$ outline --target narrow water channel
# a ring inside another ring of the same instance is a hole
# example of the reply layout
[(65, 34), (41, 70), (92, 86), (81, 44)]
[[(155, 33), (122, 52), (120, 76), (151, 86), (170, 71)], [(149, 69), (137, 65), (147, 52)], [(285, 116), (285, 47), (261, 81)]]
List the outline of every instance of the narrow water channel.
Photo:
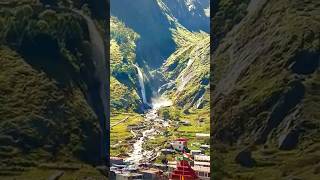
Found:
[(135, 142), (133, 145), (133, 150), (129, 155), (129, 156), (125, 161), (128, 163), (136, 166), (142, 163), (148, 163), (153, 160), (159, 155), (160, 155), (160, 151), (161, 147), (157, 147), (151, 150), (147, 150), (143, 148), (143, 144), (148, 140), (153, 138), (157, 135), (161, 133), (161, 128), (163, 128), (169, 126), (168, 122), (159, 117), (158, 113), (159, 109), (160, 108), (164, 106), (169, 106), (172, 104), (171, 101), (165, 100), (163, 99), (159, 100), (159, 99), (154, 101), (153, 108), (147, 111), (143, 116), (144, 116), (144, 120), (142, 124), (144, 127), (143, 129), (139, 130), (132, 131), (135, 137)]

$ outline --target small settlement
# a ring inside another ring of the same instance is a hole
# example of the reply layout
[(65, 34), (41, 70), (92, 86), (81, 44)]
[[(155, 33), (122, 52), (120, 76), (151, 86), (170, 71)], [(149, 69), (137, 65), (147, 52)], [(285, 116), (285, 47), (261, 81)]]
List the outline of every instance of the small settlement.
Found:
[[(128, 180), (135, 179), (150, 180), (157, 179), (188, 180), (210, 180), (210, 156), (206, 155), (203, 153), (211, 147), (205, 144), (201, 145), (198, 150), (188, 150), (188, 139), (184, 138), (179, 138), (171, 143), (171, 147), (166, 149), (162, 149), (159, 153), (165, 156), (167, 155), (171, 155), (175, 156), (175, 161), (168, 161), (164, 160), (162, 163), (158, 164), (152, 162), (148, 163), (143, 163), (136, 165), (132, 165), (128, 164), (121, 158), (115, 157), (111, 157), (110, 162), (111, 165), (110, 170), (110, 174), (109, 178), (113, 180)], [(200, 138), (210, 136), (207, 134), (200, 134)]]

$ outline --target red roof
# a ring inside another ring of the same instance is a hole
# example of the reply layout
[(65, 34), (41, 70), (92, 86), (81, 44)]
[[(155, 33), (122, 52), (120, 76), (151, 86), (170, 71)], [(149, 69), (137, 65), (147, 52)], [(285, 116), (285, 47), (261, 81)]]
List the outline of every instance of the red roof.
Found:
[(174, 141), (188, 141), (188, 139), (186, 138), (179, 138)]
[(182, 160), (177, 164), (177, 168), (171, 173), (170, 178), (170, 179), (175, 180), (179, 180), (183, 177), (186, 180), (195, 180), (199, 179), (194, 170), (193, 170), (188, 162), (184, 160)]

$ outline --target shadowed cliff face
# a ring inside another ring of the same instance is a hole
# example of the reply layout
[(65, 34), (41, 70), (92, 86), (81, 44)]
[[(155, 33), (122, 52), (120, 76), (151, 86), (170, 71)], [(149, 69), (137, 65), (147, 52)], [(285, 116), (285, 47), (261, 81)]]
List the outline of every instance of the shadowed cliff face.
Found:
[[(209, 0), (196, 1), (162, 0), (138, 0), (134, 1), (126, 0), (110, 0), (110, 7), (111, 15), (116, 17), (121, 21), (122, 21), (130, 28), (140, 35), (140, 37), (137, 42), (137, 48), (136, 52), (137, 56), (137, 60), (139, 64), (143, 64), (144, 62), (153, 69), (159, 68), (162, 64), (176, 49), (176, 45), (173, 39), (171, 28), (176, 28), (178, 22), (179, 23), (191, 31), (198, 31), (202, 30), (208, 32), (209, 30), (209, 19), (208, 15), (209, 7)], [(205, 9), (208, 11), (206, 16)]]
[[(252, 166), (252, 171), (255, 171), (254, 179), (271, 172), (272, 178), (279, 179), (287, 177), (293, 174), (303, 179), (313, 178), (317, 174), (310, 172), (303, 174), (298, 172), (298, 162), (304, 164), (307, 159), (312, 159), (316, 161), (305, 164), (306, 168), (320, 161), (319, 156), (311, 149), (319, 149), (319, 143), (315, 140), (320, 134), (314, 129), (319, 128), (320, 117), (317, 108), (319, 104), (319, 93), (314, 93), (319, 90), (319, 52), (320, 45), (319, 34), (320, 26), (317, 13), (320, 5), (318, 1), (277, 1), (273, 0), (252, 1), (245, 6), (246, 13), (241, 15), (241, 21), (228, 27), (224, 37), (220, 34), (219, 45), (212, 55), (213, 76), (212, 109), (214, 113), (212, 124), (212, 143), (232, 146), (226, 149), (236, 149), (234, 150), (226, 150), (225, 167), (231, 177), (247, 178), (248, 174), (239, 175), (236, 171), (241, 170), (240, 162), (234, 160), (239, 151), (245, 149), (251, 152), (256, 164)], [(218, 11), (222, 12), (218, 15), (227, 11), (230, 7), (222, 5), (224, 1), (219, 1)], [(221, 33), (221, 29), (215, 28), (216, 33)], [(291, 154), (286, 154), (282, 151), (287, 150)], [(278, 162), (281, 161), (286, 161), (287, 165)], [(276, 165), (280, 169), (273, 169)], [(257, 169), (263, 167), (264, 171)], [(218, 17), (214, 23), (218, 23)]]
[(206, 32), (209, 33), (210, 23), (210, 18), (209, 20), (210, 15), (209, 11), (210, 11), (209, 7), (210, 3), (209, 0), (184, 0), (184, 3), (180, 0), (162, 0), (162, 1), (168, 8), (174, 17), (185, 27), (189, 30), (192, 31), (197, 31), (201, 30)]
[(111, 15), (115, 16), (125, 23), (128, 27), (132, 29), (140, 35), (140, 38), (137, 42), (137, 51), (136, 51), (138, 62), (141, 63), (144, 61), (150, 66), (154, 68), (158, 67), (161, 65), (165, 58), (169, 56), (175, 49), (175, 45), (171, 35), (170, 29), (170, 25), (166, 17), (162, 12), (160, 8), (155, 0), (138, 0), (134, 1), (128, 0), (110, 0), (110, 7)]

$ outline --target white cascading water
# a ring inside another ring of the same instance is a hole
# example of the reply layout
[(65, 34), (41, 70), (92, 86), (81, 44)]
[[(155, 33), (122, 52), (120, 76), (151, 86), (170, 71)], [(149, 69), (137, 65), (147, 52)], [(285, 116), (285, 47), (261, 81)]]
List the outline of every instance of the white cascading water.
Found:
[(102, 134), (101, 132), (101, 157), (103, 160), (106, 156), (108, 152), (106, 144), (106, 139), (108, 139), (106, 130), (107, 116), (107, 95), (106, 91), (107, 89), (107, 77), (108, 73), (105, 55), (105, 50), (104, 41), (97, 28), (93, 20), (82, 12), (78, 10), (71, 10), (74, 12), (78, 14), (84, 18), (85, 19), (88, 26), (89, 35), (92, 51), (92, 57), (93, 63), (95, 67), (95, 76), (99, 81), (101, 83), (99, 89), (99, 94), (102, 105), (103, 113), (100, 118), (100, 126), (103, 132)]
[(138, 66), (134, 64), (134, 65), (137, 69), (138, 73), (138, 78), (140, 86), (142, 98), (144, 104), (148, 104), (146, 97), (146, 95), (144, 83), (144, 78), (142, 72)]

